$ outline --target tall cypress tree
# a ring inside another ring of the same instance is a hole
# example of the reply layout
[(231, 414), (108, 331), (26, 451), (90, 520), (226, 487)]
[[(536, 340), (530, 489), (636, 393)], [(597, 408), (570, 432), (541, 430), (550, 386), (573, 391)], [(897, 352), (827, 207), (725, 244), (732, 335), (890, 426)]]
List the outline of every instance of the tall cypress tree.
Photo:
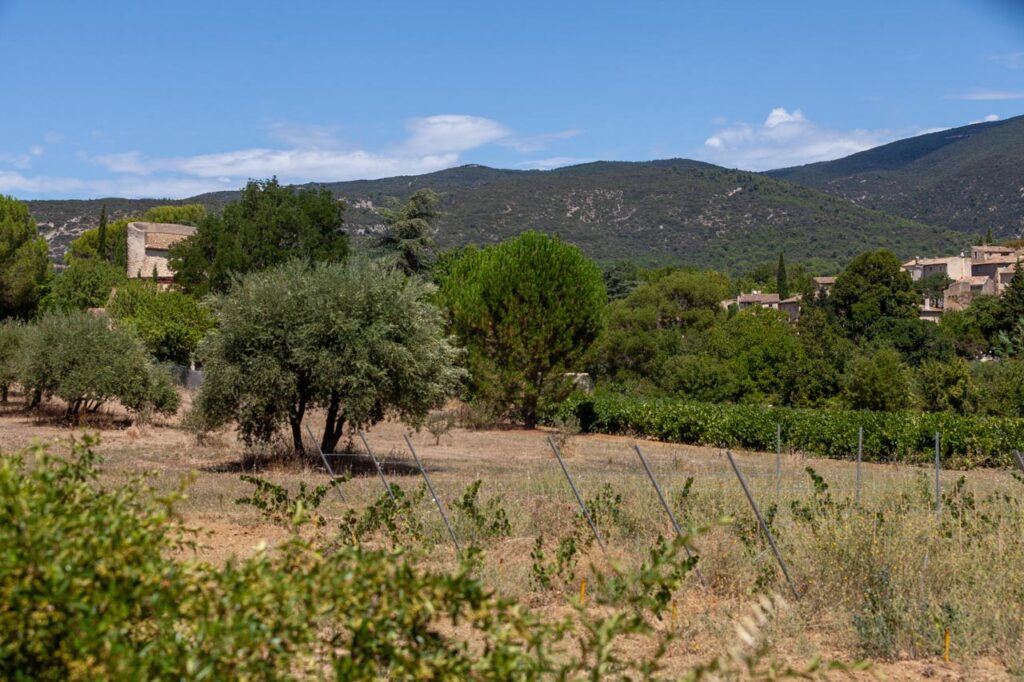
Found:
[(783, 253), (780, 253), (779, 258), (776, 275), (777, 285), (777, 291), (780, 299), (785, 299), (790, 297), (788, 282), (788, 278)]
[(107, 253), (107, 218), (105, 204), (101, 208), (101, 212), (99, 222), (97, 241), (97, 256), (102, 259), (109, 261), (109, 257)]
[(992, 229), (993, 228), (989, 227), (986, 234), (985, 243), (989, 245), (993, 244), (993, 236)]

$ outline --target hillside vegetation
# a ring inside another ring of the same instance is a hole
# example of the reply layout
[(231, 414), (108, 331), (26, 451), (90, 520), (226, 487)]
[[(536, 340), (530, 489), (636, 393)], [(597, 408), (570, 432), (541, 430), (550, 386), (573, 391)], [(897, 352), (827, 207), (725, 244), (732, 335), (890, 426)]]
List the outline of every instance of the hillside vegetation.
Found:
[[(783, 250), (790, 259), (808, 262), (823, 271), (835, 269), (866, 248), (888, 248), (903, 256), (959, 250), (969, 241), (952, 232), (867, 209), (819, 192), (761, 175), (680, 159), (640, 163), (600, 162), (547, 171), (510, 171), (477, 166), (465, 166), (420, 176), (324, 184), (337, 196), (347, 201), (346, 222), (355, 235), (379, 232), (383, 227), (379, 208), (404, 199), (420, 188), (429, 188), (442, 194), (438, 241), (441, 247), (496, 243), (530, 228), (554, 235), (581, 247), (591, 258), (636, 258), (650, 263), (673, 262), (739, 270), (773, 259)], [(33, 201), (29, 206), (40, 225), (48, 225), (55, 253), (76, 229), (91, 227), (102, 201), (88, 202)], [(232, 192), (217, 192), (187, 199), (216, 211), (238, 195)], [(154, 202), (118, 200), (110, 215), (146, 209)]]
[(861, 206), (924, 222), (974, 234), (985, 233), (990, 227), (996, 235), (1006, 237), (1020, 235), (1024, 227), (1024, 115), (1002, 121), (980, 123), (901, 140), (837, 160), (769, 171), (768, 175), (841, 196)]

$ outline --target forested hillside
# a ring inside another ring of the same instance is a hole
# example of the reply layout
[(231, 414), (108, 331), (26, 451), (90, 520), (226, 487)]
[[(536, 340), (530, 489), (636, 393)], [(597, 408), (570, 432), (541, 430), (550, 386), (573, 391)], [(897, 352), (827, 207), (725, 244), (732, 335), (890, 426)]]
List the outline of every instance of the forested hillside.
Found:
[(1017, 237), (1024, 229), (1024, 115), (1002, 121), (985, 122), (901, 140), (837, 160), (769, 171), (768, 175), (841, 196), (861, 206), (976, 235), (992, 230), (997, 237)]
[[(597, 162), (548, 171), (514, 171), (467, 165), (421, 176), (325, 184), (337, 196), (347, 201), (346, 221), (354, 235), (373, 233), (381, 228), (379, 209), (426, 187), (442, 194), (439, 242), (442, 247), (495, 243), (529, 228), (558, 235), (598, 259), (631, 258), (650, 263), (665, 262), (684, 263), (739, 270), (774, 259), (780, 252), (823, 270), (837, 268), (864, 249), (886, 247), (904, 257), (960, 250), (969, 240), (953, 232), (859, 207), (839, 198), (762, 175), (725, 169), (701, 162), (675, 159), (641, 163)], [(103, 202), (113, 216), (146, 210), (156, 201), (96, 200), (87, 202), (33, 201), (29, 206), (58, 254), (74, 235), (94, 224)], [(217, 211), (238, 193), (220, 192), (186, 199)]]

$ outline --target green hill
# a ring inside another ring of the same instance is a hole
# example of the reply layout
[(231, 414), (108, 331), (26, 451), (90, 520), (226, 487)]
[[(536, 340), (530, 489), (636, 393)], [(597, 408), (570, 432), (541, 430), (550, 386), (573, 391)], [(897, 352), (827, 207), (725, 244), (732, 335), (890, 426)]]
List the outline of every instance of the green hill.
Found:
[[(807, 261), (820, 271), (834, 270), (865, 249), (887, 247), (904, 257), (961, 250), (968, 242), (961, 234), (859, 207), (833, 196), (759, 174), (730, 170), (691, 160), (674, 159), (649, 162), (597, 162), (548, 171), (512, 171), (470, 165), (420, 176), (325, 184), (350, 205), (345, 218), (356, 235), (370, 235), (382, 227), (377, 209), (426, 186), (441, 193), (443, 216), (438, 240), (443, 247), (494, 243), (530, 228), (556, 234), (598, 259), (633, 258), (649, 263), (681, 263), (735, 270), (774, 260), (782, 250), (791, 261)], [(230, 191), (184, 199), (218, 209), (237, 194)], [(56, 204), (64, 206), (69, 202), (34, 201), (29, 204), (38, 221), (45, 222)], [(77, 202), (78, 208), (88, 208), (97, 216), (100, 202)], [(117, 211), (130, 210), (131, 202), (121, 200)], [(91, 223), (83, 214), (76, 224), (83, 228)], [(139, 212), (153, 202), (139, 202)]]
[(1016, 237), (1024, 232), (1024, 115), (1002, 121), (985, 122), (901, 140), (837, 160), (769, 171), (768, 175), (840, 196), (861, 206), (976, 235), (991, 228), (997, 236)]

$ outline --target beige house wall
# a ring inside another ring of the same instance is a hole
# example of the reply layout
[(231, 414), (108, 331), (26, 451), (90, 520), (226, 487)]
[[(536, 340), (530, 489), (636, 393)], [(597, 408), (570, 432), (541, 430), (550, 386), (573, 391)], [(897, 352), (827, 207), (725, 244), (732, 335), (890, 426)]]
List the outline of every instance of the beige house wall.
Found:
[(157, 279), (167, 281), (174, 277), (168, 263), (169, 250), (171, 246), (195, 233), (196, 228), (192, 226), (165, 223), (133, 222), (127, 226), (127, 277), (132, 278), (152, 278), (155, 269)]

